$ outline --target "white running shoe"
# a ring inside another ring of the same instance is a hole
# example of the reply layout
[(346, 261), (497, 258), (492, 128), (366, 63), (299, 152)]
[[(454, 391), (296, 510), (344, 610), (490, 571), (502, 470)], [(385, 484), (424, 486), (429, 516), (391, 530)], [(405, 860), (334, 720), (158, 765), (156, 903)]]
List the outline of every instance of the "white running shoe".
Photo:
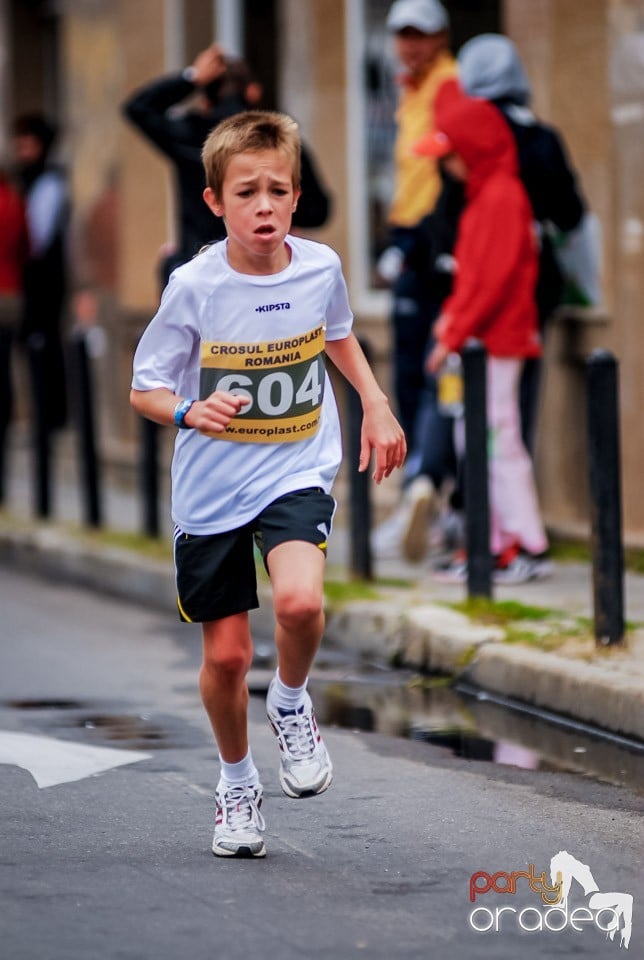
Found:
[(333, 767), (316, 722), (314, 710), (309, 694), (305, 692), (305, 703), (295, 711), (282, 711), (271, 703), (271, 695), (274, 685), (272, 680), (267, 697), (267, 716), (280, 746), (281, 760), (279, 777), (283, 791), (288, 797), (297, 798), (319, 794), (326, 790), (332, 781)]
[(262, 835), (265, 829), (265, 822), (260, 810), (263, 794), (262, 785), (230, 785), (220, 780), (216, 790), (216, 820), (212, 848), (214, 855), (223, 857), (254, 858), (265, 857), (266, 851)]

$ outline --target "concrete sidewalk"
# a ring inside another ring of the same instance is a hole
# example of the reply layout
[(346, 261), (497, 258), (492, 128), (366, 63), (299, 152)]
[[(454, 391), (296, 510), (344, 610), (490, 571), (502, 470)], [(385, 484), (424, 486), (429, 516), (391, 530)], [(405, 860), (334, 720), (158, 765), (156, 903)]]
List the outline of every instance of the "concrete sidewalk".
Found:
[[(625, 575), (626, 616), (632, 625), (623, 647), (598, 649), (592, 637), (592, 584), (589, 564), (556, 564), (554, 575), (547, 580), (495, 589), (495, 601), (515, 601), (514, 607), (501, 602), (473, 617), (453, 608), (465, 600), (465, 588), (435, 583), (428, 563), (412, 565), (394, 560), (376, 565), (376, 581), (371, 585), (352, 586), (348, 577), (349, 544), (346, 528), (338, 522), (330, 542), (326, 640), (373, 660), (410, 666), (422, 670), (450, 674), (486, 691), (508, 697), (644, 742), (644, 575)], [(67, 467), (60, 468), (54, 496), (56, 523), (35, 523), (31, 518), (28, 451), (18, 446), (14, 452), (6, 509), (0, 516), (0, 562), (58, 579), (62, 578), (114, 595), (176, 611), (171, 553), (154, 560), (138, 550), (108, 545), (106, 537), (87, 535), (80, 530), (81, 504), (77, 483)], [(136, 495), (112, 484), (105, 492), (105, 523), (110, 530), (137, 531), (141, 512)], [(272, 627), (269, 584), (261, 585), (263, 628)]]

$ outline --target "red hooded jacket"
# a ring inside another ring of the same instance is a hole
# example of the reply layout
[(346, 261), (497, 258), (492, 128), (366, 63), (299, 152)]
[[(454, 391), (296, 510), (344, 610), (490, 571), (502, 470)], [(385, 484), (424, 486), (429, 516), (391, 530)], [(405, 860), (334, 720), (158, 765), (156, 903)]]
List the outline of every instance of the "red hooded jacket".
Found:
[(16, 191), (10, 186), (9, 182), (0, 175), (0, 294), (18, 294), (22, 287), (22, 271), (28, 254), (28, 239), (24, 208), (22, 200)]
[(538, 269), (538, 253), (531, 205), (518, 174), (518, 157), (512, 133), (498, 110), (488, 101), (461, 96), (447, 97), (437, 105), (436, 127), (448, 138), (454, 151), (462, 157), (468, 169), (466, 188), (466, 206), (460, 220), (454, 253), (457, 265), (453, 293), (445, 302), (437, 337), (451, 350), (458, 351), (471, 336), (481, 339), (490, 355), (500, 357), (535, 357), (541, 354), (535, 291)]

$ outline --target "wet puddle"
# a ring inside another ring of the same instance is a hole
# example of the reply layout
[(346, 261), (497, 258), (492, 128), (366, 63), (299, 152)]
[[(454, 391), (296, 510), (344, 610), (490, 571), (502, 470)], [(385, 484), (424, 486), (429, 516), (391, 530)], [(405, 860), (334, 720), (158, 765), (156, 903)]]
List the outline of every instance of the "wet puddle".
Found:
[(110, 712), (103, 705), (86, 703), (80, 701), (57, 699), (41, 699), (37, 700), (13, 700), (5, 702), (4, 706), (23, 711), (27, 718), (31, 717), (40, 729), (52, 735), (78, 739), (78, 731), (84, 732), (83, 741), (91, 744), (121, 746), (134, 750), (159, 750), (201, 744), (203, 738), (200, 732), (174, 717), (170, 717)]
[[(311, 675), (310, 687), (318, 719), (323, 724), (425, 742), (442, 748), (451, 755), (473, 761), (486, 761), (540, 771), (570, 772), (644, 792), (644, 744), (617, 737), (573, 721), (511, 701), (496, 700), (486, 693), (468, 687), (454, 688), (447, 678), (426, 678), (403, 672), (347, 666), (322, 660)], [(255, 668), (249, 676), (251, 693), (264, 697), (273, 670)]]
[[(325, 650), (320, 654), (309, 684), (321, 724), (420, 741), (439, 747), (451, 755), (473, 761), (486, 761), (540, 771), (564, 771), (644, 792), (644, 743), (627, 740), (565, 718), (463, 686), (454, 688), (446, 678), (423, 677), (402, 671), (348, 662), (344, 655)], [(202, 745), (206, 735), (175, 716), (152, 715), (120, 712), (109, 705), (62, 698), (9, 700), (1, 705), (24, 712), (27, 722), (54, 735), (77, 739), (82, 730), (84, 742), (148, 750)], [(273, 673), (273, 648), (267, 648), (265, 656), (257, 658), (248, 678), (251, 694), (264, 697)]]

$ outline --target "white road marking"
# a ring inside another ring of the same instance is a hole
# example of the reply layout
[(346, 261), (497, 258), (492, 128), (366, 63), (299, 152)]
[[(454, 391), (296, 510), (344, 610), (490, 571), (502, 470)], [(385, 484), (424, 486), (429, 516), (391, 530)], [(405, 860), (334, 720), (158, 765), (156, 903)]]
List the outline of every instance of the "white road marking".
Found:
[(76, 781), (121, 766), (152, 758), (150, 753), (91, 746), (53, 738), (17, 732), (0, 731), (0, 764), (15, 765), (26, 770), (31, 774), (39, 788), (43, 788), (67, 782)]
[(162, 779), (168, 782), (180, 784), (185, 787), (198, 794), (214, 800), (214, 790), (208, 790), (190, 781), (182, 775), (171, 772), (167, 773), (161, 774)]

